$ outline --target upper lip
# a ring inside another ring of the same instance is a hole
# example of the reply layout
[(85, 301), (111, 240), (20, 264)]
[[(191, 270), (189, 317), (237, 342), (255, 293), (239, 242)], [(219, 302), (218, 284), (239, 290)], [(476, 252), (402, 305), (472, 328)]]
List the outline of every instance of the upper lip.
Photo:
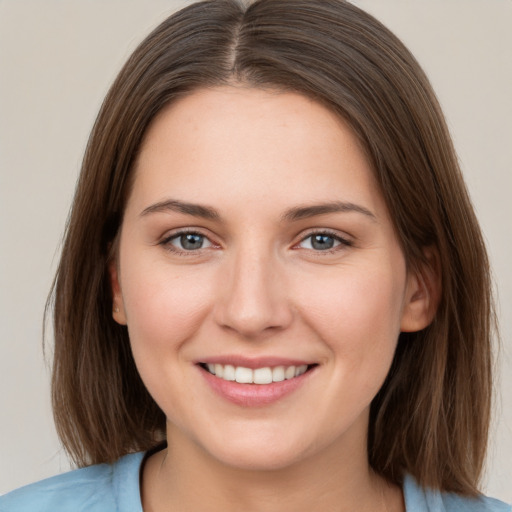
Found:
[(214, 364), (231, 365), (235, 367), (244, 367), (254, 369), (266, 367), (311, 365), (316, 363), (310, 361), (298, 359), (273, 356), (264, 356), (252, 358), (236, 355), (224, 355), (222, 356), (214, 356), (205, 358), (197, 361), (197, 364)]

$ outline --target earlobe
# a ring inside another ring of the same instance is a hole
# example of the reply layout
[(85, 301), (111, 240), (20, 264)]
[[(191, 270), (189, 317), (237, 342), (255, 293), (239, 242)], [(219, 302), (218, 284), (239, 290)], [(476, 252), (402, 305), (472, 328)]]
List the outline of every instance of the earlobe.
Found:
[(404, 306), (402, 314), (401, 329), (402, 332), (417, 332), (427, 327), (433, 320), (436, 314), (441, 295), (441, 283), (439, 259), (437, 249), (429, 248), (424, 251), (425, 261), (420, 263), (417, 270), (409, 272)]
[(108, 268), (111, 288), (112, 296), (112, 314), (113, 318), (118, 324), (123, 325), (127, 324), (122, 294), (120, 285), (119, 280), (119, 276), (117, 262), (113, 259), (109, 264)]

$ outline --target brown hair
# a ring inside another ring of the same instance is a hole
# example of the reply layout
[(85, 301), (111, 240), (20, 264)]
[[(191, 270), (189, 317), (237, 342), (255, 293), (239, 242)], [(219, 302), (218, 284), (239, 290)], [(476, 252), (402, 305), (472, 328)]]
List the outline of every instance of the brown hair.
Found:
[(442, 288), (439, 306), (431, 326), (417, 333), (402, 333), (388, 378), (372, 404), (368, 442), (369, 463), (380, 474), (399, 484), (407, 471), (422, 485), (469, 495), (476, 495), (486, 450), (490, 412), (492, 307), (488, 261), (482, 237), (464, 184), (443, 115), (425, 74), (403, 44), (374, 18), (343, 0), (257, 0), (245, 6), (234, 0), (214, 0), (194, 4), (169, 17), (140, 44), (121, 71), (103, 103), (87, 147), (53, 291), (55, 344), (52, 388), (56, 426), (65, 447), (78, 465), (112, 461), (129, 452), (149, 449), (164, 438), (165, 417), (146, 390), (135, 368), (126, 329), (113, 321), (107, 266), (130, 188), (134, 160), (151, 120), (166, 104), (197, 88), (232, 83), (297, 91), (321, 102), (348, 122), (363, 145), (383, 193), (409, 266), (417, 269), (426, 264), (425, 248), (435, 249)]

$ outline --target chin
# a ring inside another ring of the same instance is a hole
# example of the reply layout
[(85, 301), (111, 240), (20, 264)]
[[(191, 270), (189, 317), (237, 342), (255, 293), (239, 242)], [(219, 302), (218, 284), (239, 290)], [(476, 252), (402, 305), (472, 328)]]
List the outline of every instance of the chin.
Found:
[(276, 435), (265, 437), (251, 432), (242, 437), (237, 435), (236, 441), (228, 440), (217, 446), (212, 446), (209, 452), (211, 456), (224, 465), (240, 470), (255, 471), (276, 471), (289, 468), (308, 456), (308, 450), (304, 443), (294, 442), (290, 438), (290, 436)]
[(281, 451), (275, 451), (253, 450), (251, 453), (235, 454), (231, 452), (229, 454), (223, 453), (218, 455), (217, 460), (225, 465), (238, 470), (259, 472), (278, 471), (286, 469), (291, 467), (298, 463), (301, 458), (298, 453), (289, 453)]

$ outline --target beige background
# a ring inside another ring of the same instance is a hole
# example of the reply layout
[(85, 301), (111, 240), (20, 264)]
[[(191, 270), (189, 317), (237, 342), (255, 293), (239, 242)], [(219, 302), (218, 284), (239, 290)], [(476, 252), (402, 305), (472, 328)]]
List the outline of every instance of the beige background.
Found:
[[(48, 373), (42, 355), (41, 336), (43, 306), (58, 256), (59, 244), (86, 140), (100, 103), (118, 69), (144, 35), (176, 7), (189, 2), (166, 0), (0, 0), (0, 383), (0, 493), (69, 468), (54, 432), (49, 404)], [(489, 245), (499, 295), (503, 345), (499, 363), (502, 370), (496, 421), (491, 445), (487, 483), (488, 493), (512, 502), (512, 339), (512, 228), (512, 0), (361, 0), (354, 2), (373, 13), (400, 36), (427, 70), (445, 110), (471, 193)]]

